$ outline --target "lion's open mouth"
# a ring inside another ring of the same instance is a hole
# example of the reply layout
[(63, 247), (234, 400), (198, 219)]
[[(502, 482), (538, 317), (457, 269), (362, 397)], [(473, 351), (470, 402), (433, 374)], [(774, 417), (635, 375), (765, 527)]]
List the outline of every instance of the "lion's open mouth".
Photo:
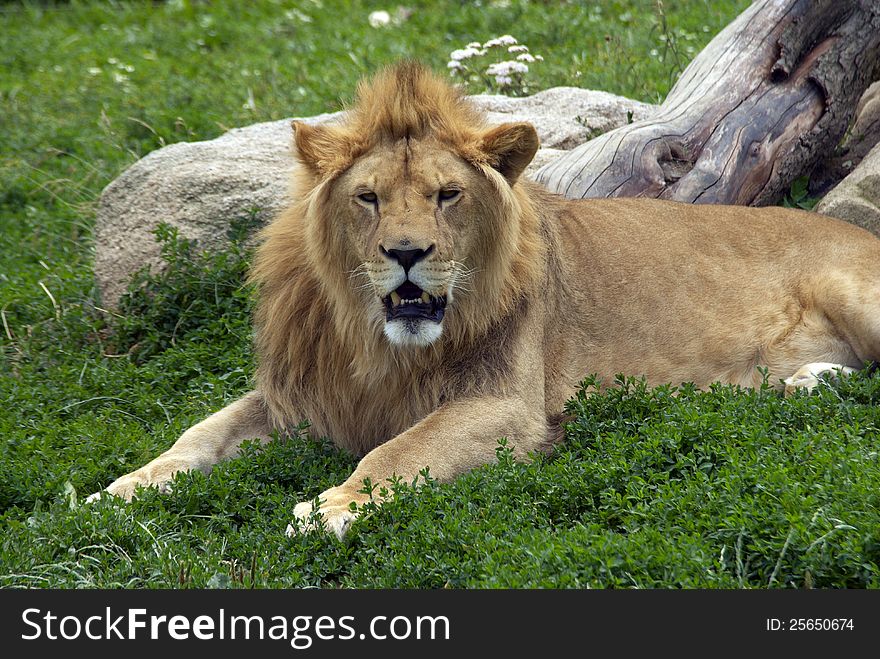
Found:
[(399, 319), (422, 319), (438, 323), (442, 321), (445, 312), (446, 302), (446, 297), (433, 297), (408, 280), (382, 300), (386, 311), (386, 321), (391, 321)]

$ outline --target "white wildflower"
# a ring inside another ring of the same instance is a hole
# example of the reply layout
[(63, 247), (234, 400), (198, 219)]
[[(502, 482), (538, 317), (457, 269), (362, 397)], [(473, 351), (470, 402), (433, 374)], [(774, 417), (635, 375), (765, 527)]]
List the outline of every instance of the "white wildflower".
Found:
[(514, 61), (505, 61), (490, 65), (485, 72), (489, 75), (498, 76), (508, 76), (514, 73), (527, 73), (529, 69), (527, 65), (523, 63)]
[(492, 39), (483, 44), (483, 48), (488, 48), (500, 46), (509, 46), (517, 44), (518, 42), (515, 38), (510, 35), (503, 35), (503, 36)]
[[(528, 89), (525, 78), (529, 71), (528, 63), (543, 61), (543, 57), (531, 54), (527, 46), (519, 43), (512, 35), (503, 35), (489, 40), (482, 44), (475, 42), (468, 43), (464, 48), (452, 51), (447, 66), (452, 77), (463, 79), (469, 85), (478, 79), (472, 73), (481, 70), (494, 82), (490, 87), (503, 88), (504, 93), (526, 93)], [(509, 61), (490, 61), (509, 57)], [(477, 62), (477, 58), (489, 55), (483, 60)]]
[(87, 70), (88, 74), (94, 76), (100, 74), (103, 70), (99, 67), (89, 67)]
[(369, 25), (374, 28), (382, 27), (387, 25), (392, 21), (389, 12), (383, 10), (377, 11), (371, 12), (368, 17)]
[(458, 61), (485, 54), (478, 50), (469, 46), (464, 49), (453, 50), (450, 54), (450, 59)]

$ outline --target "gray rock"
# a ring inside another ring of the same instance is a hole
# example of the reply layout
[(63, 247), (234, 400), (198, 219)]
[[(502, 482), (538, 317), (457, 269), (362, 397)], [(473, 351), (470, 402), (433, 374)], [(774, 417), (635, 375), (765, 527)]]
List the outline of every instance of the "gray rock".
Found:
[(880, 143), (865, 156), (857, 167), (820, 201), (816, 208), (818, 212), (845, 220), (868, 230), (880, 237)]
[(557, 87), (540, 92), (528, 97), (516, 98), (497, 95), (479, 95), (471, 97), (478, 107), (486, 111), (491, 122), (522, 121), (532, 123), (538, 131), (542, 148), (569, 150), (600, 134), (627, 123), (648, 118), (655, 112), (656, 106), (638, 102), (605, 92), (568, 87)]
[[(176, 227), (181, 237), (196, 240), (202, 248), (215, 249), (226, 245), (229, 223), (237, 218), (252, 215), (259, 225), (267, 222), (287, 203), (292, 167), (290, 119), (234, 129), (211, 141), (172, 144), (153, 152), (131, 166), (103, 191), (98, 206), (95, 229), (95, 272), (104, 307), (115, 308), (133, 273), (145, 265), (154, 267), (160, 264), (159, 251), (153, 232), (160, 221)], [(530, 97), (515, 98), (493, 95), (477, 95), (471, 99), (488, 113), (490, 122), (526, 121), (535, 125), (543, 144), (526, 176), (563, 152), (601, 133), (632, 120), (646, 118), (655, 107), (603, 92), (563, 87), (543, 91)], [(300, 119), (311, 124), (338, 120), (341, 112)]]
[[(232, 220), (252, 214), (259, 223), (266, 223), (285, 205), (292, 167), (290, 120), (281, 120), (231, 130), (214, 140), (170, 145), (150, 153), (127, 169), (102, 192), (98, 205), (95, 227), (95, 273), (104, 306), (115, 307), (132, 274), (145, 265), (153, 266), (159, 264), (159, 247), (152, 232), (159, 223), (166, 223), (178, 229), (182, 237), (195, 240), (204, 248), (216, 248), (226, 243), (226, 232)], [(331, 119), (334, 115), (322, 115), (305, 120), (314, 123)]]

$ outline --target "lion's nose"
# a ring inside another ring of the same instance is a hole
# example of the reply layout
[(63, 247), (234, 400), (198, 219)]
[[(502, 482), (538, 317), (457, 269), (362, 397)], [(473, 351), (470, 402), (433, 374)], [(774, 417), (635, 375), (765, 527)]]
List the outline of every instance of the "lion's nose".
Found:
[(384, 255), (398, 262), (403, 268), (407, 272), (418, 262), (424, 259), (433, 251), (434, 247), (432, 246), (425, 250), (417, 248), (407, 249), (392, 249), (388, 250), (381, 248)]

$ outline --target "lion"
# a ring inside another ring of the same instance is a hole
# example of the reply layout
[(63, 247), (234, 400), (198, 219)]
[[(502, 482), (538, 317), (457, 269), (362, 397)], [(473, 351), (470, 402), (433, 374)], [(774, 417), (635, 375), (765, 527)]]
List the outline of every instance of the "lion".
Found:
[(815, 386), (824, 374), (848, 373), (880, 358), (880, 241), (862, 228), (798, 209), (695, 205), (643, 198), (568, 200), (521, 176), (540, 146), (535, 127), (523, 122), (491, 126), (460, 92), (418, 63), (406, 62), (385, 69), (359, 85), (356, 101), (338, 125), (293, 124), (296, 161), (293, 203), (263, 230), (252, 271), (256, 291), (255, 330), (257, 365), (254, 390), (186, 431), (170, 449), (143, 467), (114, 481), (104, 491), (130, 500), (140, 485), (166, 488), (177, 471), (208, 470), (219, 461), (235, 456), (245, 439), (266, 442), (307, 419), (313, 433), (362, 458), (348, 480), (294, 507), (289, 534), (318, 524), (342, 538), (370, 496), (362, 485), (396, 479), (416, 483), (427, 473), (441, 483), (495, 460), (499, 439), (505, 438), (519, 459), (542, 452), (562, 439), (563, 406), (589, 374), (608, 384), (619, 374), (643, 376), (649, 385), (690, 382), (702, 388), (717, 382), (755, 388), (768, 378), (779, 389)]

